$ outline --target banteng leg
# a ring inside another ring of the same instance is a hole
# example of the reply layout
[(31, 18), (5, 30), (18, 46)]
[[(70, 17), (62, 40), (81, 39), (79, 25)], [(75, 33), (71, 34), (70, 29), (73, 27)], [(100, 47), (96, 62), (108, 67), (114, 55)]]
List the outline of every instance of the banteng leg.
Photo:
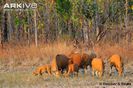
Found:
[(87, 67), (85, 65), (84, 69), (84, 73), (87, 74)]
[(110, 66), (110, 70), (109, 74), (111, 77), (112, 69), (113, 65), (111, 63)]

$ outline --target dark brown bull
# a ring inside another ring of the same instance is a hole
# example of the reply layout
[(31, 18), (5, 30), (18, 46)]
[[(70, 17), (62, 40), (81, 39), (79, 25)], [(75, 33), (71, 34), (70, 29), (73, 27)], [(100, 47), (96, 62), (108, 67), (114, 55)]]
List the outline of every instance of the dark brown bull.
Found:
[(54, 58), (52, 62), (51, 63), (51, 71), (56, 73), (56, 75), (60, 75), (60, 71), (62, 74), (64, 70), (68, 68), (69, 60), (70, 59), (66, 56), (62, 54), (57, 54), (55, 58), (55, 60)]
[(58, 54), (57, 56), (56, 54), (56, 62), (58, 70), (62, 72), (63, 74), (64, 69), (67, 69), (69, 62), (69, 58), (66, 56), (62, 54)]

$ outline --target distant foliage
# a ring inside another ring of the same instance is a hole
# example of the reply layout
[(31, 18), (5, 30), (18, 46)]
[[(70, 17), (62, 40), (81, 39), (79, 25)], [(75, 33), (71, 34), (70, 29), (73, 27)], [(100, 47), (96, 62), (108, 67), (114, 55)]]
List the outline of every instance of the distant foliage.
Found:
[[(48, 43), (49, 42), (53, 42), (57, 40), (74, 41), (82, 41), (80, 42), (85, 43), (84, 41), (90, 42), (93, 44), (100, 42), (104, 42), (106, 40), (113, 41), (117, 41), (115, 40), (111, 40), (117, 38), (119, 41), (121, 36), (124, 40), (125, 37), (127, 41), (132, 41), (132, 36), (133, 36), (132, 32), (133, 18), (133, 4), (132, 0), (39, 0), (37, 1), (31, 0), (27, 2), (27, 0), (22, 0), (22, 2), (29, 3), (33, 3), (33, 2), (37, 3), (38, 7), (35, 11), (30, 9), (31, 10), (15, 11), (17, 10), (5, 11), (4, 9), (0, 9), (0, 23), (1, 21), (0, 28), (0, 36), (1, 34), (0, 40), (3, 45), (6, 38), (7, 42), (15, 42), (20, 43), (22, 42), (26, 44), (28, 43), (30, 45), (34, 40), (38, 40), (38, 42)], [(6, 2), (7, 1), (1, 0), (0, 3), (0, 8), (2, 8)], [(12, 3), (20, 3), (20, 1), (16, 0), (18, 1), (12, 1)], [(126, 30), (124, 31), (119, 31), (117, 35), (117, 30)], [(108, 33), (112, 33), (111, 34), (109, 39)], [(36, 17), (33, 16), (36, 14)], [(115, 30), (115, 32), (113, 31), (111, 30)], [(128, 37), (127, 39), (127, 35), (129, 35)], [(36, 27), (35, 25), (36, 22)], [(36, 39), (35, 37), (36, 34)]]

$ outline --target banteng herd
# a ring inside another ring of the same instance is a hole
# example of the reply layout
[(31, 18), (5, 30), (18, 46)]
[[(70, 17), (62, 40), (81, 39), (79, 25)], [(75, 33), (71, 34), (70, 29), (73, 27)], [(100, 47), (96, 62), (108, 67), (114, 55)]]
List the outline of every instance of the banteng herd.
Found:
[[(50, 75), (55, 75), (56, 77), (60, 77), (61, 75), (67, 77), (71, 75), (73, 75), (78, 76), (79, 70), (82, 69), (83, 69), (85, 75), (87, 72), (88, 66), (90, 67), (90, 71), (94, 78), (94, 76), (95, 76), (99, 78), (102, 78), (103, 75), (105, 70), (104, 71), (105, 67), (105, 64), (102, 58), (100, 57), (96, 57), (98, 56), (94, 53), (89, 54), (85, 53), (72, 53), (68, 55), (62, 54), (57, 54), (53, 60), (48, 64), (46, 64), (37, 68), (33, 73), (35, 75), (42, 75), (44, 73), (48, 73)], [(111, 56), (107, 59), (107, 63), (106, 63), (110, 68), (109, 75), (111, 76), (112, 71), (112, 67), (116, 67), (115, 68), (117, 71), (119, 76), (122, 76), (123, 72), (123, 63), (121, 57), (117, 54), (115, 54)]]

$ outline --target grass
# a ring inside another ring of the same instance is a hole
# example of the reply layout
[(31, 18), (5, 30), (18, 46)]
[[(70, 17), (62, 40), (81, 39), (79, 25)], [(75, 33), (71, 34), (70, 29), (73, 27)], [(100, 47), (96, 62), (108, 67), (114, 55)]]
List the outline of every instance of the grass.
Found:
[[(49, 76), (45, 74), (42, 76), (34, 76), (29, 72), (15, 72), (11, 73), (5, 72), (7, 73), (0, 73), (0, 82), (1, 88), (54, 88), (52, 87), (57, 88), (82, 88), (80, 87), (85, 88), (95, 88), (101, 85), (98, 84), (101, 83), (105, 83), (103, 82), (110, 83), (116, 83), (121, 82), (128, 83), (126, 82), (130, 83), (133, 82), (133, 78), (126, 77), (118, 78), (114, 76), (110, 78), (107, 79), (107, 78), (105, 75), (102, 80), (96, 79), (98, 78), (92, 79), (94, 78), (89, 75), (88, 74), (84, 76), (81, 74), (80, 73), (79, 77), (69, 78), (63, 78), (65, 77), (58, 78), (51, 76)], [(128, 86), (116, 86), (118, 87), (127, 88)], [(103, 86), (107, 86), (105, 85), (103, 85)], [(131, 86), (128, 87), (132, 88), (131, 87)], [(102, 84), (101, 86), (102, 88)]]
[[(51, 88), (76, 88), (98, 88), (99, 84), (100, 83), (107, 82), (111, 83), (112, 82), (118, 83), (116, 82), (126, 82), (133, 83), (133, 60), (132, 62), (133, 54), (133, 44), (115, 44), (111, 45), (107, 44), (96, 45), (94, 46), (94, 50), (98, 56), (104, 59), (115, 53), (119, 54), (122, 56), (125, 63), (125, 69), (126, 77), (118, 78), (120, 77), (114, 76), (108, 78), (108, 65), (106, 66), (105, 73), (102, 80), (97, 79), (93, 79), (90, 74), (85, 75), (85, 76), (80, 73), (79, 77), (77, 79), (76, 77), (72, 78), (63, 78), (65, 77), (58, 78), (51, 76), (49, 78), (49, 76), (45, 74), (41, 77), (42, 76), (34, 76), (32, 75), (32, 71), (38, 66), (48, 63), (59, 53), (63, 53), (67, 55), (73, 50), (74, 50), (73, 44), (72, 43), (66, 44), (66, 42), (56, 42), (52, 44), (41, 44), (37, 47), (33, 46), (35, 45), (27, 46), (21, 46), (15, 45), (17, 46), (9, 45), (5, 47), (7, 48), (1, 49), (0, 47), (0, 88), (48, 88), (46, 87)], [(117, 86), (117, 88), (126, 88), (129, 86)], [(106, 85), (100, 85), (100, 87), (104, 87)], [(112, 88), (112, 86), (107, 86), (108, 88)], [(75, 51), (79, 51), (81, 50), (75, 49)], [(89, 48), (87, 52), (86, 50), (87, 54), (89, 52)], [(84, 47), (81, 48), (84, 49)], [(128, 87), (131, 88), (131, 86)]]

